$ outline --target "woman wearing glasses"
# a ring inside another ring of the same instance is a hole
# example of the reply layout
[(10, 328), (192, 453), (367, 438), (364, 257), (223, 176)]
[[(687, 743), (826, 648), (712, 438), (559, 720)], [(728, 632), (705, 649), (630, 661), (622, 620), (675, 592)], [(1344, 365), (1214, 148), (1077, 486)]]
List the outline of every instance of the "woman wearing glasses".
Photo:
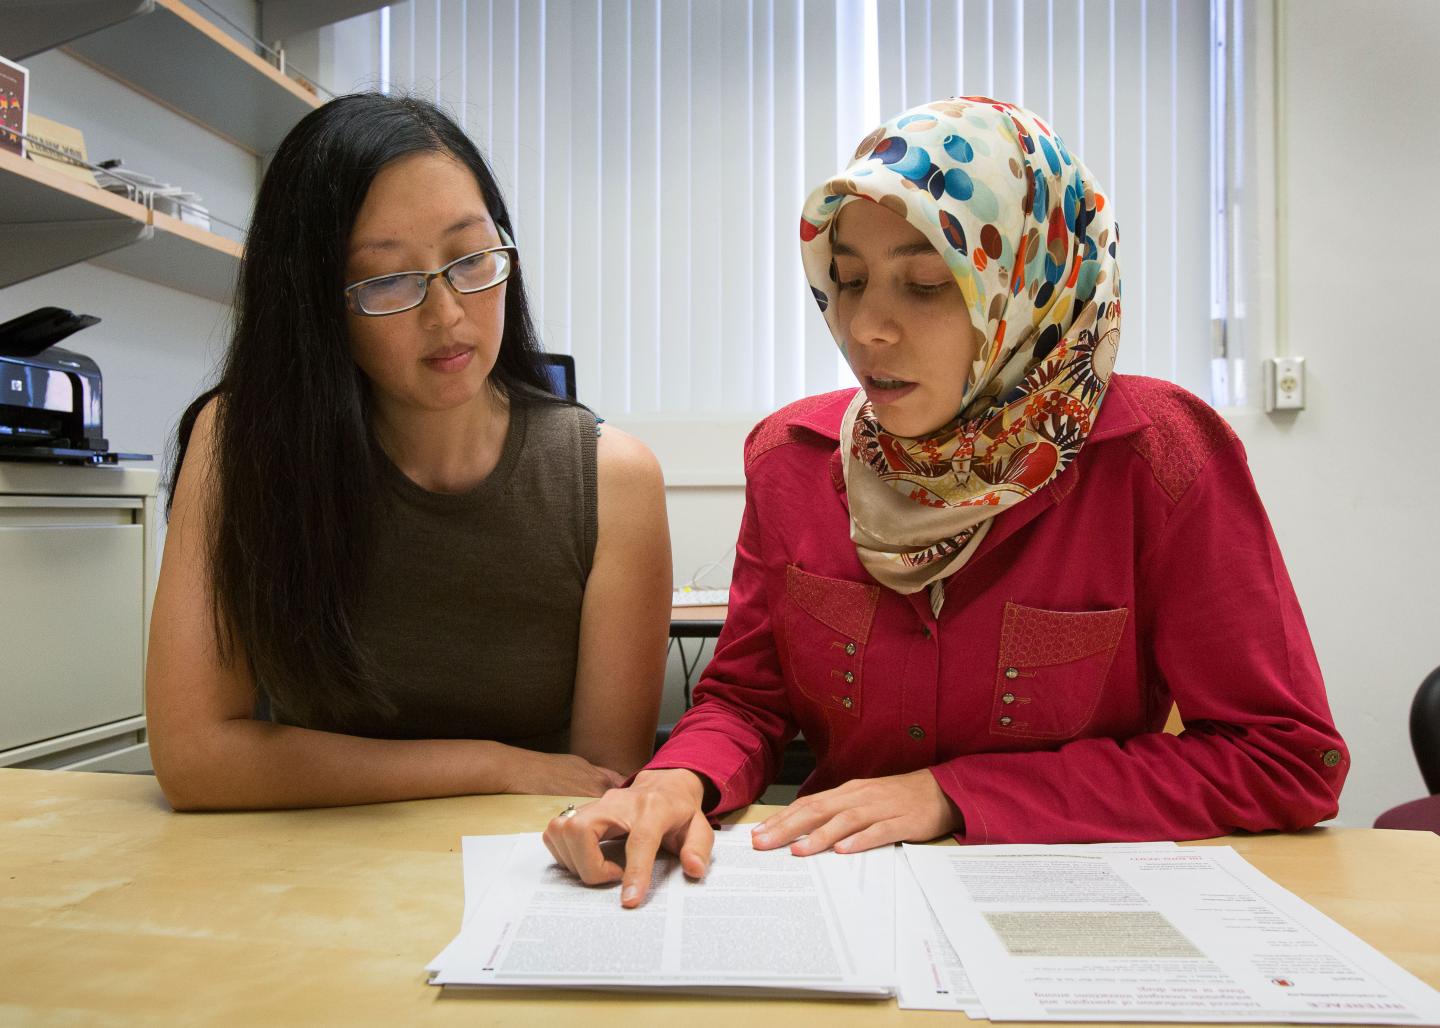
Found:
[[(800, 220), (802, 260), (814, 297), (862, 388), (803, 400), (762, 421), (746, 444), (747, 497), (724, 631), (690, 709), (635, 784), (552, 822), (545, 837), (557, 858), (592, 884), (623, 879), (621, 902), (641, 903), (657, 848), (669, 848), (693, 877), (704, 873), (712, 837), (706, 818), (754, 802), (775, 772), (785, 742), (801, 729), (818, 761), (800, 799), (759, 826), (756, 847), (848, 852), (953, 834), (974, 843), (1181, 839), (1308, 826), (1333, 815), (1348, 765), (1299, 608), (1236, 437), (1209, 406), (1170, 383), (1112, 373), (1121, 336), (1121, 282), (1115, 212), (1088, 171), (1036, 115), (1006, 103), (967, 97), (922, 105), (888, 122), (862, 141), (852, 164), (809, 195)], [(625, 868), (604, 857), (599, 841), (628, 834)], [(1162, 732), (1173, 701), (1187, 725), (1182, 735)]]
[(492, 174), (462, 130), (427, 103), (369, 94), (338, 98), (304, 118), (281, 144), (260, 187), (237, 292), (235, 330), (218, 387), (193, 405), (181, 423), (170, 523), (153, 615), (146, 690), (151, 750), (160, 784), (176, 808), (303, 807), (485, 792), (598, 794), (638, 768), (651, 751), (663, 676), (671, 566), (659, 465), (642, 445), (547, 391), (510, 219)]

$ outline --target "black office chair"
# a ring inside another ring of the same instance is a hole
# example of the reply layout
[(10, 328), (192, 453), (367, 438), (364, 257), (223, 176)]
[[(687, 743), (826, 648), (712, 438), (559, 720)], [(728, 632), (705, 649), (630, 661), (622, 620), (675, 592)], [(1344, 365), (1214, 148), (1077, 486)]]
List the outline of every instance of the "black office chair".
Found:
[(1385, 812), (1375, 822), (1375, 828), (1426, 830), (1440, 834), (1440, 668), (1436, 668), (1422, 682), (1412, 702), (1410, 713), (1410, 733), (1413, 752), (1430, 796), (1403, 804)]
[(1413, 701), (1410, 714), (1410, 731), (1413, 750), (1424, 781), (1431, 794), (1440, 794), (1440, 667), (1428, 675), (1419, 688)]

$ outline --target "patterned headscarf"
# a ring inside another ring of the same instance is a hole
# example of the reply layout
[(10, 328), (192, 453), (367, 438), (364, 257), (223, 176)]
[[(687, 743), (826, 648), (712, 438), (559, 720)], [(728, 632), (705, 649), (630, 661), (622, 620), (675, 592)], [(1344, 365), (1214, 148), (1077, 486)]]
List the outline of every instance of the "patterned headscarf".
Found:
[(832, 232), (839, 208), (857, 197), (875, 201), (916, 227), (946, 261), (965, 299), (974, 328), (982, 334), (956, 419), (925, 438), (898, 437), (880, 427), (862, 388), (844, 416), (841, 439), (854, 540), (862, 563), (877, 581), (905, 595), (931, 586), (931, 606), (937, 614), (943, 601), (943, 579), (965, 565), (994, 517), (1045, 487), (1075, 459), (1094, 423), (1116, 359), (1120, 321), (1120, 279), (1116, 256), (1117, 231), (1108, 202), (1089, 172), (1040, 118), (1021, 107), (978, 96), (938, 101), (911, 109), (874, 130), (862, 141), (849, 168), (815, 190), (805, 202), (801, 221), (802, 259), (813, 294), (838, 342)]

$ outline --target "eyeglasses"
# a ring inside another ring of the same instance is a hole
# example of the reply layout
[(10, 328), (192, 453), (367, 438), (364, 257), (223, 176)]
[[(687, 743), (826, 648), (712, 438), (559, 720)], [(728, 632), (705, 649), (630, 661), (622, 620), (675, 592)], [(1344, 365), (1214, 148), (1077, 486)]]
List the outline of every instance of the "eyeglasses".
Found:
[(489, 248), (460, 257), (436, 270), (403, 272), (370, 278), (346, 286), (344, 292), (348, 308), (357, 315), (384, 316), (403, 312), (420, 306), (426, 299), (430, 282), (441, 275), (458, 294), (474, 294), (494, 287), (509, 278), (518, 251), (502, 228), (499, 233), (505, 245)]

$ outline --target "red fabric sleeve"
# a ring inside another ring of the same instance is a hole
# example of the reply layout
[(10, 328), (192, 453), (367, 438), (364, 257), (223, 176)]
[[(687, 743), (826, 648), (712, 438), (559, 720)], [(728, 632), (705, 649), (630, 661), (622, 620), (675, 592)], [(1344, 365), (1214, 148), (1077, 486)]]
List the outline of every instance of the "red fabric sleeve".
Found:
[(720, 801), (706, 812), (721, 815), (755, 801), (778, 772), (784, 748), (797, 731), (791, 719), (772, 624), (760, 554), (762, 544), (755, 506), (747, 481), (747, 498), (736, 548), (727, 615), (714, 655), (694, 691), (694, 706), (682, 716), (665, 745), (653, 757), (645, 769), (686, 768), (703, 776), (717, 789)]
[(1333, 816), (1350, 761), (1333, 723), (1314, 651), (1292, 586), (1238, 442), (1219, 449), (1180, 500), (1141, 560), (1137, 597), (1142, 665), (1174, 698), (1187, 728), (1179, 737), (1157, 732), (1124, 739), (1078, 739), (1053, 751), (965, 755), (932, 768), (938, 782), (965, 815), (964, 843), (1187, 839), (1219, 836), (1236, 830), (1299, 829)]

